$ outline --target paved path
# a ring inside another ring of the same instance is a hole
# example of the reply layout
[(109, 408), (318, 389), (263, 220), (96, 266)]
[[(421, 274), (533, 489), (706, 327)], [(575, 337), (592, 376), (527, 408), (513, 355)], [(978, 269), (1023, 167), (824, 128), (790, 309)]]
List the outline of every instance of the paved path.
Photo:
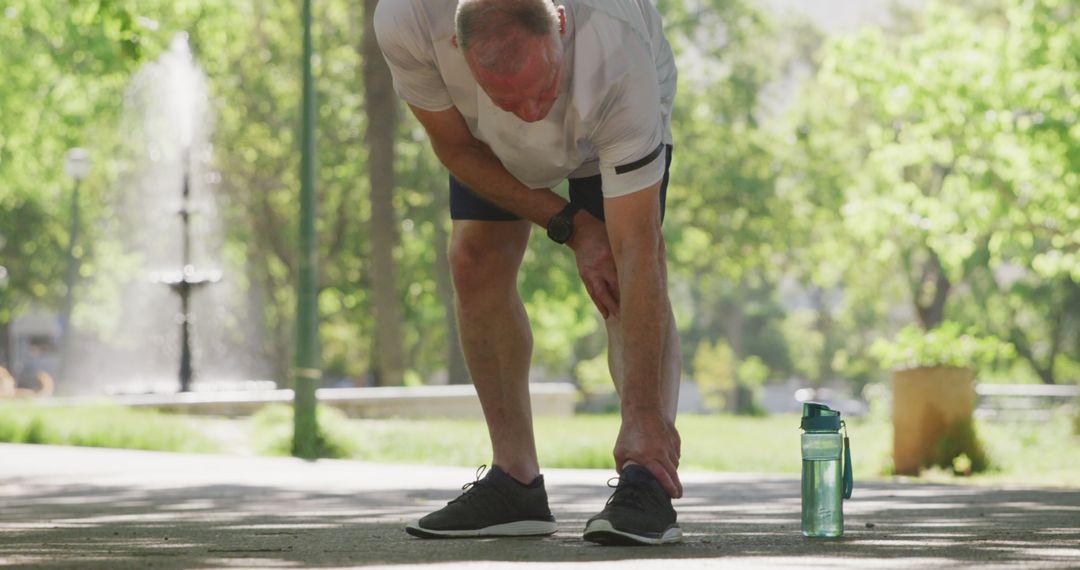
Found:
[(305, 462), (289, 458), (245, 458), (40, 446), (0, 445), (0, 567), (104, 569), (153, 568), (396, 568), (424, 564), (441, 569), (482, 569), (561, 566), (600, 569), (751, 567), (760, 568), (1080, 568), (1080, 490), (1008, 489), (880, 483), (857, 486), (855, 499), (847, 503), (847, 535), (839, 540), (807, 540), (799, 533), (799, 482), (791, 477), (690, 473), (683, 475), (687, 498), (676, 502), (687, 542), (671, 547), (599, 547), (579, 539), (586, 519), (601, 508), (607, 496), (607, 471), (551, 470), (545, 474), (560, 532), (547, 539), (418, 540), (403, 533), (403, 523), (450, 500), (473, 475), (473, 469), (391, 466), (342, 461)]

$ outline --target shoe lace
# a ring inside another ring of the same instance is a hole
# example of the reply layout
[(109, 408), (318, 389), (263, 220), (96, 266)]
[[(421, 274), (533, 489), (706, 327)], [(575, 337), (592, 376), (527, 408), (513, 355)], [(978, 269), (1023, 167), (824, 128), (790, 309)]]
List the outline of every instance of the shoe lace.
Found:
[(618, 506), (628, 506), (640, 508), (649, 497), (648, 489), (643, 484), (623, 479), (619, 477), (613, 477), (607, 481), (607, 487), (615, 489), (605, 505)]
[(490, 485), (487, 481), (482, 478), (487, 468), (487, 464), (480, 466), (476, 472), (474, 481), (469, 482), (462, 486), (463, 494), (449, 502), (449, 504), (468, 501), (476, 497), (479, 490)]

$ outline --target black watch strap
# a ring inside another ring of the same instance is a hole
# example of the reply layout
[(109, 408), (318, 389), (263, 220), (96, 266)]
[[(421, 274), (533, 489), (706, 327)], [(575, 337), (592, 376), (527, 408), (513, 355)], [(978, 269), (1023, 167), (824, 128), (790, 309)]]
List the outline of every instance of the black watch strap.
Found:
[(547, 232), (548, 237), (557, 243), (564, 244), (572, 237), (574, 231), (573, 218), (576, 213), (581, 209), (580, 205), (570, 201), (561, 211), (556, 214), (548, 221)]

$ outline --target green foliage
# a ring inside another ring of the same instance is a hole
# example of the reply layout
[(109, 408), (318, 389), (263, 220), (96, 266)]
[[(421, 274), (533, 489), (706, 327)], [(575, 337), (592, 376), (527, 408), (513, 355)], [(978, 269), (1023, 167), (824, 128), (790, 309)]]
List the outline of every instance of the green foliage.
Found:
[(736, 388), (736, 412), (754, 415), (762, 415), (766, 413), (760, 403), (762, 386), (769, 377), (770, 370), (758, 356), (750, 356), (742, 361), (737, 368), (738, 384)]
[(605, 352), (593, 358), (578, 361), (574, 369), (574, 375), (577, 380), (579, 389), (587, 395), (609, 395), (615, 392), (614, 384), (609, 370), (607, 354)]
[[(9, 286), (0, 290), (0, 323), (6, 323), (33, 301), (58, 306), (62, 296), (72, 183), (63, 173), (63, 152), (74, 146), (92, 146), (91, 140), (106, 146), (118, 136), (109, 130), (117, 109), (108, 99), (118, 100), (125, 77), (137, 62), (141, 50), (131, 33), (130, 3), (104, 2), (39, 2), (16, 0), (5, 3), (0, 19), (0, 68), (4, 68), (5, 79), (0, 89), (0, 189), (0, 265), (9, 269)], [(96, 166), (83, 187), (84, 197), (100, 195), (101, 167)], [(86, 258), (92, 251), (92, 235), (87, 239), (74, 255)], [(82, 206), (92, 213), (100, 211), (90, 199)]]
[(704, 403), (707, 408), (714, 411), (729, 411), (756, 414), (760, 413), (757, 401), (761, 388), (769, 378), (771, 371), (758, 356), (750, 356), (742, 360), (738, 360), (729, 344), (722, 338), (713, 343), (702, 340), (694, 352), (693, 369), (693, 379), (698, 386)]
[(759, 357), (751, 356), (739, 364), (737, 375), (740, 381), (746, 385), (752, 387), (761, 387), (769, 377), (769, 369)]
[[(975, 427), (986, 454), (992, 461), (986, 472), (967, 478), (967, 482), (994, 484), (1008, 483), (1022, 485), (1032, 485), (1077, 486), (1080, 482), (1077, 476), (1080, 470), (1080, 434), (1072, 434), (1068, 415), (1063, 409), (1044, 422), (976, 422)], [(936, 479), (940, 475), (932, 473), (924, 473), (925, 478)], [(946, 470), (951, 473), (955, 470), (951, 466)]]
[[(259, 308), (236, 319), (261, 332), (253, 339), (280, 379), (287, 377), (292, 344), (298, 155), (295, 142), (299, 95), (299, 8), (287, 2), (128, 1), (43, 2), (11, 1), (3, 16), (15, 26), (0, 26), (1, 61), (10, 80), (0, 90), (0, 106), (21, 112), (4, 114), (0, 155), (0, 261), (11, 273), (9, 286), (0, 293), (0, 323), (34, 302), (58, 308), (62, 294), (70, 183), (61, 173), (61, 152), (77, 144), (93, 151), (96, 165), (83, 187), (84, 248), (79, 249), (85, 286), (76, 298), (76, 322), (106, 338), (115, 333), (122, 304), (116, 275), (135, 268), (112, 237), (124, 234), (115, 217), (125, 169), (120, 118), (125, 84), (140, 65), (159, 56), (175, 33), (188, 31), (195, 56), (207, 74), (216, 116), (213, 168), (221, 174), (220, 192), (226, 242), (222, 253), (231, 269), (228, 279)], [(661, 3), (676, 50), (704, 64), (699, 83), (683, 83), (674, 118), (679, 144), (669, 201), (669, 251), (686, 257), (673, 263), (673, 282), (708, 285), (691, 289), (679, 311), (691, 345), (722, 333), (725, 322), (701, 317), (738, 300), (738, 289), (710, 275), (716, 267), (729, 267), (722, 280), (762, 270), (775, 249), (770, 243), (780, 226), (769, 216), (772, 170), (755, 114), (760, 89), (771, 79), (770, 26), (759, 11), (743, 1), (713, 0), (704, 3), (670, 0)], [(370, 216), (363, 135), (366, 121), (361, 81), (362, 2), (334, 0), (316, 5), (315, 22), (319, 149), (320, 335), (329, 377), (360, 378), (371, 368), (374, 307), (370, 293)], [(394, 198), (403, 241), (396, 254), (410, 378), (430, 378), (445, 366), (446, 345), (451, 337), (434, 269), (447, 240), (446, 176), (416, 123), (404, 113), (397, 150), (398, 189)], [(571, 254), (540, 239), (530, 248), (521, 271), (520, 290), (534, 324), (535, 364), (554, 374), (574, 375), (578, 362), (593, 362), (603, 354), (603, 326), (577, 278)], [(757, 355), (774, 368), (775, 337), (748, 335), (746, 356)]]
[(36, 405), (32, 403), (0, 403), (0, 441), (10, 443), (64, 445), (186, 452), (216, 452), (220, 447), (185, 418), (152, 411), (131, 409), (109, 404), (75, 407), (57, 407)]
[[(805, 26), (773, 21), (746, 0), (658, 0), (682, 74), (672, 119), (676, 142), (665, 227), (671, 289), (685, 360), (715, 407), (725, 406), (724, 395), (756, 378), (798, 376), (817, 386), (840, 379), (858, 388), (882, 377), (868, 346), (892, 327), (898, 305), (907, 304), (925, 325), (947, 318), (1015, 346), (1015, 357), (998, 359), (998, 376), (1016, 377), (1018, 359), (1031, 368), (1021, 376), (1050, 383), (1076, 378), (1080, 366), (1080, 120), (1080, 18), (1076, 1), (987, 0), (976, 5), (934, 4), (898, 33), (871, 29), (827, 40)], [(259, 332), (252, 339), (281, 380), (288, 376), (293, 335), (299, 106), (300, 10), (292, 2), (124, 0), (61, 2), (7, 1), (0, 19), (0, 63), (6, 74), (0, 96), (0, 264), (9, 270), (8, 286), (0, 289), (0, 326), (35, 302), (55, 310), (61, 303), (72, 184), (62, 173), (62, 152), (75, 145), (91, 148), (96, 164), (82, 188), (81, 294), (76, 299), (75, 323), (105, 335), (124, 305), (116, 275), (137, 270), (113, 238), (125, 166), (120, 116), (125, 85), (139, 66), (158, 57), (175, 33), (186, 31), (209, 80), (216, 117), (214, 167), (219, 173), (229, 278), (257, 309), (234, 318)], [(363, 4), (357, 0), (328, 0), (315, 5), (319, 140), (320, 336), (328, 377), (361, 378), (372, 368), (374, 323), (370, 276), (370, 208), (362, 78)], [(446, 175), (418, 125), (405, 111), (398, 135), (396, 208), (402, 240), (396, 254), (410, 380), (427, 379), (444, 369), (451, 335), (436, 270), (447, 243)], [(542, 239), (530, 244), (518, 282), (535, 330), (534, 363), (548, 374), (572, 376), (586, 391), (609, 391), (602, 324), (580, 284), (571, 253)], [(776, 117), (769, 87), (795, 69), (813, 73), (786, 117)]]
[(694, 352), (693, 369), (693, 377), (701, 392), (704, 404), (710, 409), (717, 411), (725, 409), (729, 395), (735, 386), (735, 373), (736, 361), (731, 349), (726, 341), (720, 340), (712, 344), (702, 340)]
[(1080, 280), (1075, 231), (1080, 184), (1075, 110), (1080, 99), (1080, 68), (1074, 55), (1080, 51), (1080, 8), (1075, 2), (995, 0), (974, 7), (932, 2), (911, 33), (895, 36), (873, 28), (831, 40), (822, 53), (821, 67), (799, 105), (785, 159), (791, 170), (780, 183), (809, 222), (792, 226), (815, 264), (813, 281), (827, 287), (842, 282), (851, 306), (886, 307), (905, 297), (925, 329), (951, 317), (1010, 342), (1044, 382), (1055, 382), (1060, 370), (1080, 358), (1072, 290)]
[[(250, 418), (251, 431), (254, 435), (253, 445), (257, 453), (267, 455), (288, 456), (292, 455), (294, 424), (293, 407), (279, 404), (265, 406)], [(316, 438), (316, 458), (345, 458), (356, 455), (356, 446), (350, 437), (346, 416), (339, 410), (325, 406), (317, 406), (318, 430)]]
[(955, 475), (969, 476), (975, 473), (986, 471), (991, 465), (990, 460), (976, 431), (973, 420), (954, 423), (949, 430), (936, 443), (924, 467), (937, 467), (951, 469)]
[(998, 361), (1010, 359), (1014, 353), (1012, 346), (993, 337), (980, 337), (968, 332), (959, 323), (947, 322), (927, 332), (914, 325), (910, 325), (899, 331), (893, 341), (879, 340), (872, 346), (871, 351), (886, 369), (901, 369), (923, 367), (946, 366), (970, 368), (985, 368)]
[(778, 197), (776, 182), (779, 174), (774, 156), (774, 135), (761, 127), (766, 86), (778, 76), (778, 31), (766, 12), (741, 0), (709, 0), (702, 2), (675, 0), (657, 3), (665, 18), (665, 29), (680, 65), (680, 84), (671, 119), (676, 142), (672, 162), (665, 227), (673, 304), (682, 335), (685, 369), (695, 369), (696, 354), (690, 348), (725, 340), (738, 361), (756, 355), (776, 371), (787, 372), (791, 364), (778, 330), (784, 313), (773, 297), (775, 283), (782, 273), (786, 226), (791, 222), (790, 203)]

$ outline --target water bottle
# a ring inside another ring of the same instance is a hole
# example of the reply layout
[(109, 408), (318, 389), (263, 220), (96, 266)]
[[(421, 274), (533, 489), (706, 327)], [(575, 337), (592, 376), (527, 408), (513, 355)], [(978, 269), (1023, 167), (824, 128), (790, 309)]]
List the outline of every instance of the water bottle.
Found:
[[(844, 423), (840, 418), (840, 412), (818, 403), (804, 403), (801, 427), (804, 432), (801, 437), (802, 457), (802, 534), (808, 537), (838, 537), (843, 535), (843, 499), (850, 498), (853, 485), (849, 444)], [(839, 432), (843, 426), (846, 432), (843, 438)]]

